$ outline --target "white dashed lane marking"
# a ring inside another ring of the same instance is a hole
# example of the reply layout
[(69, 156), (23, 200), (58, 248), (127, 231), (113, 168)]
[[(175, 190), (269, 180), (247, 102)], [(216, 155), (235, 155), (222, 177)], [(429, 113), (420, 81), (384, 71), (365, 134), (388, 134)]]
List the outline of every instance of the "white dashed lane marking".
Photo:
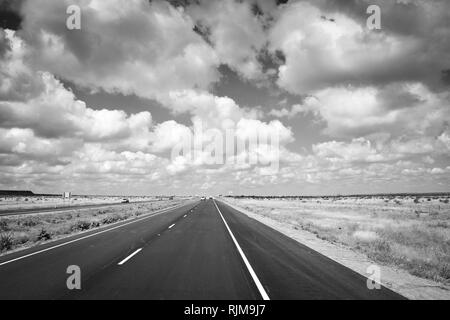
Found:
[(141, 248), (139, 249), (138, 249), (130, 255), (120, 262), (119, 261), (118, 265), (123, 265), (125, 263), (138, 253), (143, 249)]

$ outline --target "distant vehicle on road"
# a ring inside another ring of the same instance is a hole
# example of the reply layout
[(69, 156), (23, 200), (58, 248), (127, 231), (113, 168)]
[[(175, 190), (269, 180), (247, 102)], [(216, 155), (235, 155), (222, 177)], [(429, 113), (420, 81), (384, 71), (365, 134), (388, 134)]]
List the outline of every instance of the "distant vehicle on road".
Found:
[(213, 199), (212, 195), (211, 197), (210, 195), (209, 199)]
[(130, 203), (129, 199), (124, 199), (120, 202), (123, 203)]
[(203, 195), (201, 198), (201, 201), (205, 201), (206, 199), (205, 195), (204, 197)]

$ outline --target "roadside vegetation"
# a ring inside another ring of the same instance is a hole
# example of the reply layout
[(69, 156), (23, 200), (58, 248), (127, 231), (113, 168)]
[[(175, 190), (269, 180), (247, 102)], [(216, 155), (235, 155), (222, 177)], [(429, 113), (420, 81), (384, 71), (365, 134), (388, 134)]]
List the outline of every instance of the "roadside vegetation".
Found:
[(282, 223), (296, 230), (311, 232), (319, 238), (330, 242), (344, 244), (352, 249), (365, 254), (378, 263), (401, 268), (416, 276), (433, 280), (448, 285), (450, 284), (450, 214), (449, 195), (404, 195), (396, 196), (388, 195), (386, 196), (326, 197), (285, 199), (281, 198), (227, 198), (228, 201), (247, 210)]
[(136, 218), (144, 214), (162, 209), (182, 203), (184, 200), (176, 198), (172, 200), (156, 200), (152, 202), (140, 203), (132, 203), (122, 206), (113, 206), (105, 208), (75, 209), (67, 212), (63, 212), (36, 214), (0, 217), (0, 254), (5, 254), (13, 250), (29, 247), (43, 243), (50, 240), (54, 240), (121, 221)]

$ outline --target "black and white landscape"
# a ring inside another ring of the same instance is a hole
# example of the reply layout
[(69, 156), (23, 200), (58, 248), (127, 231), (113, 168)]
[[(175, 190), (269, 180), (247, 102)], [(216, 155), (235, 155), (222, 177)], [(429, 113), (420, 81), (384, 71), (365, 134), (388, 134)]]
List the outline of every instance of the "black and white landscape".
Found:
[(298, 0), (182, 0), (0, 0), (0, 299), (184, 299), (188, 300), (397, 299), (450, 299), (450, 2), (446, 0)]

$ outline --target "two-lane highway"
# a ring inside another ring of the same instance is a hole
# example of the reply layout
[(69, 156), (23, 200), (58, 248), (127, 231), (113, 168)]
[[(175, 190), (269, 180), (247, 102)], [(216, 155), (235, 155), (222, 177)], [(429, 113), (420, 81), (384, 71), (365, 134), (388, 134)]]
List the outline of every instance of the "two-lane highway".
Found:
[[(86, 236), (69, 238), (56, 243), (23, 251), (0, 258), (0, 299), (223, 299), (401, 299), (402, 297), (387, 289), (368, 290), (365, 278), (270, 228), (250, 218), (219, 201), (209, 200), (193, 203), (134, 221), (123, 223), (100, 232), (94, 231)], [(69, 290), (66, 286), (67, 275), (66, 270), (69, 265), (78, 265), (81, 269), (81, 290)]]

